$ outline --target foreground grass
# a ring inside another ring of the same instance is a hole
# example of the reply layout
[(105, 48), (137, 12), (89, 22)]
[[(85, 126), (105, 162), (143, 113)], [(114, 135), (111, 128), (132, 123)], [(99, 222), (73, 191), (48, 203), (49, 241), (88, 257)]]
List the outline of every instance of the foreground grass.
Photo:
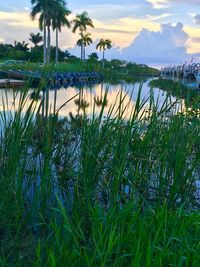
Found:
[[(3, 104), (3, 110), (0, 114), (1, 130), (0, 167), (0, 266), (92, 266), (199, 266), (200, 254), (199, 172), (200, 162), (199, 146), (200, 142), (199, 132), (200, 128), (199, 110), (187, 110), (183, 113), (172, 113), (174, 103), (165, 103), (159, 108), (153, 98), (153, 91), (148, 99), (150, 103), (148, 109), (143, 109), (147, 103), (140, 98), (140, 91), (134, 108), (130, 112), (129, 120), (125, 119), (125, 114), (130, 108), (130, 103), (125, 101), (126, 97), (120, 91), (116, 102), (105, 115), (104, 111), (107, 95), (103, 96), (101, 113), (95, 115), (95, 105), (93, 117), (89, 119), (85, 114), (59, 120), (57, 112), (49, 116), (40, 115), (48, 113), (48, 89), (45, 93), (46, 106), (43, 99), (39, 108), (33, 101), (28, 104), (29, 108), (24, 114), (24, 107), (29, 101), (26, 89), (20, 95), (18, 108), (13, 112), (6, 112), (7, 102), (5, 96)], [(83, 98), (80, 90), (80, 103)]]

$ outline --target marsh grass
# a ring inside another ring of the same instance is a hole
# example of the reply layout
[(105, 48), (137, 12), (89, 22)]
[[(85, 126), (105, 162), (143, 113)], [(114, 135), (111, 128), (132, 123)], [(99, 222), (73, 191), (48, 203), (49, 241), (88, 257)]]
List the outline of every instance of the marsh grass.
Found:
[[(103, 98), (101, 110), (97, 115), (95, 102), (92, 117), (88, 118), (86, 113), (69, 118), (60, 118), (57, 111), (50, 113), (48, 109), (48, 89), (45, 93), (47, 106), (42, 99), (39, 105), (28, 99), (28, 87), (20, 93), (17, 108), (13, 105), (13, 111), (7, 111), (8, 99), (3, 97), (3, 109), (0, 113), (1, 132), (0, 149), (0, 226), (0, 266), (34, 266), (38, 267), (77, 266), (136, 266), (199, 266), (200, 258), (200, 228), (199, 199), (200, 127), (199, 110), (186, 110), (181, 113), (170, 112), (175, 104), (167, 101), (160, 108), (153, 96), (153, 90), (147, 100), (141, 99), (141, 88), (134, 108), (125, 100), (128, 96), (119, 91), (118, 98), (105, 115), (104, 111), (106, 103), (106, 92)], [(131, 107), (129, 119), (124, 116)], [(29, 100), (28, 109), (23, 110)], [(148, 110), (144, 109), (148, 101)]]

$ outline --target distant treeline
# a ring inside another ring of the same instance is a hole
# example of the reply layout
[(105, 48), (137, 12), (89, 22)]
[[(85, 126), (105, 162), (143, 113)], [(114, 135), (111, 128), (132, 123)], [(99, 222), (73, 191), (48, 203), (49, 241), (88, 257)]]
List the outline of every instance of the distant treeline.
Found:
[[(15, 60), (29, 60), (33, 62), (42, 62), (43, 60), (43, 45), (36, 45), (36, 46), (29, 49), (28, 45), (30, 45), (24, 41), (22, 42), (15, 42), (14, 45), (10, 44), (0, 44), (0, 60), (12, 59)], [(59, 57), (60, 61), (64, 61), (65, 57), (69, 56), (69, 54), (68, 52), (64, 52), (59, 49)], [(55, 47), (51, 47), (51, 52), (52, 56), (55, 55)]]
[[(16, 42), (12, 45), (13, 44), (0, 44), (0, 61), (9, 60), (23, 60), (38, 63), (43, 62), (43, 45), (37, 45), (33, 47), (29, 48), (28, 43), (24, 42)], [(157, 74), (159, 71), (153, 68), (151, 68), (144, 64), (138, 64), (117, 59), (113, 59), (109, 61), (106, 59), (104, 65), (105, 69), (109, 69), (113, 71), (128, 74), (136, 73), (145, 74)], [(59, 62), (73, 63), (77, 63), (81, 62), (81, 59), (71, 54), (67, 51), (64, 52), (60, 49), (58, 49)], [(100, 61), (97, 53), (94, 52), (89, 55), (87, 60), (85, 60), (85, 63), (94, 63), (95, 66), (99, 65), (101, 68), (101, 59)], [(51, 51), (52, 58), (53, 60), (56, 52), (56, 47), (51, 46)]]

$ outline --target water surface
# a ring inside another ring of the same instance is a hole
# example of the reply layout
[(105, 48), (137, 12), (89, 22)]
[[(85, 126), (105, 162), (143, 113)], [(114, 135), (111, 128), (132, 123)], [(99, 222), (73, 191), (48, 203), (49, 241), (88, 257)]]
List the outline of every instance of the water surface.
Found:
[[(45, 92), (41, 92), (40, 95), (41, 99), (44, 98), (44, 104), (46, 108), (46, 101), (48, 101), (48, 105), (51, 111), (60, 109), (59, 113), (60, 116), (68, 116), (70, 112), (74, 115), (78, 113), (80, 114), (85, 112), (89, 116), (93, 115), (94, 107), (95, 102), (95, 111), (96, 113), (100, 112), (105, 93), (107, 93), (106, 102), (106, 106), (103, 113), (107, 113), (111, 107), (115, 104), (116, 109), (120, 101), (120, 97), (124, 99), (123, 104), (124, 106), (129, 105), (129, 110), (127, 115), (129, 115), (137, 100), (139, 92), (141, 88), (141, 100), (145, 102), (145, 106), (147, 109), (150, 101), (149, 95), (153, 96), (155, 101), (160, 107), (165, 103), (177, 103), (173, 108), (175, 112), (179, 111), (184, 109), (184, 100), (179, 100), (177, 101), (176, 97), (170, 95), (165, 91), (155, 88), (152, 91), (149, 86), (150, 79), (145, 79), (141, 82), (137, 82), (127, 83), (122, 81), (116, 84), (109, 83), (105, 82), (98, 84), (90, 86), (85, 86), (80, 88), (76, 87), (61, 88), (57, 90), (48, 90)], [(15, 89), (0, 89), (0, 110), (6, 109), (9, 110), (16, 110), (18, 106), (20, 93)], [(29, 105), (32, 100), (33, 96), (34, 89), (30, 89), (29, 94), (30, 97), (25, 106), (25, 110)], [(35, 103), (39, 104), (41, 100), (40, 99), (36, 99)], [(64, 104), (72, 98), (74, 98), (65, 105)], [(61, 105), (62, 107), (60, 110)]]

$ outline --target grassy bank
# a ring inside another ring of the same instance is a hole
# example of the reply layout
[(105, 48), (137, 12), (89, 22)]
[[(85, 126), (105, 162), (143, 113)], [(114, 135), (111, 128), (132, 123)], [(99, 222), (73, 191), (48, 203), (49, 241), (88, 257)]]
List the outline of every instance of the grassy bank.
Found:
[(172, 81), (172, 80), (161, 79), (158, 79), (150, 81), (150, 86), (153, 88), (158, 88), (167, 92), (171, 95), (176, 97), (185, 99), (186, 106), (192, 106), (198, 108), (199, 106), (199, 102), (200, 98), (199, 91), (200, 90), (196, 89), (189, 88), (185, 86), (179, 82)]
[[(106, 93), (103, 98), (101, 112), (89, 119), (86, 114), (59, 119), (57, 112), (48, 116), (40, 115), (47, 113), (48, 107), (42, 99), (40, 107), (28, 98), (28, 90), (23, 90), (20, 94), (19, 106), (15, 112), (6, 111), (7, 103), (5, 98), (0, 116), (1, 133), (0, 138), (0, 236), (1, 247), (0, 256), (0, 266), (49, 266), (53, 267), (62, 266), (114, 266), (118, 267), (129, 266), (156, 266), (199, 266), (200, 252), (199, 175), (200, 160), (199, 149), (200, 140), (199, 133), (200, 126), (199, 111), (195, 110), (177, 114), (172, 113), (174, 104), (164, 104), (160, 110), (154, 101), (152, 91), (148, 100), (150, 104), (147, 109), (143, 109), (147, 103), (142, 100), (139, 93), (134, 109), (130, 109), (127, 97), (120, 92), (116, 104), (105, 114)], [(124, 114), (129, 111), (129, 120), (125, 119)], [(44, 94), (48, 105), (48, 90)], [(27, 102), (29, 107), (24, 114), (24, 107)], [(83, 102), (81, 91), (78, 99)]]
[[(48, 66), (43, 67), (42, 64), (34, 63), (30, 62), (24, 65), (2, 65), (1, 68), (3, 70), (17, 70), (38, 71), (43, 72), (52, 70), (52, 69), (56, 72), (80, 72), (85, 71), (87, 72), (94, 71), (103, 73), (106, 79), (117, 80), (124, 79), (122, 80), (130, 81), (135, 78), (132, 76), (137, 76), (137, 74), (140, 76), (145, 75), (149, 76), (154, 75), (158, 75), (159, 71), (144, 65), (131, 64), (131, 63), (124, 66), (120, 65), (120, 60), (118, 64), (107, 61), (103, 69), (101, 62), (96, 61), (96, 62), (85, 61), (85, 62), (79, 60), (79, 61), (60, 63), (56, 65), (51, 64)], [(142, 77), (137, 77), (138, 81), (142, 79)]]

